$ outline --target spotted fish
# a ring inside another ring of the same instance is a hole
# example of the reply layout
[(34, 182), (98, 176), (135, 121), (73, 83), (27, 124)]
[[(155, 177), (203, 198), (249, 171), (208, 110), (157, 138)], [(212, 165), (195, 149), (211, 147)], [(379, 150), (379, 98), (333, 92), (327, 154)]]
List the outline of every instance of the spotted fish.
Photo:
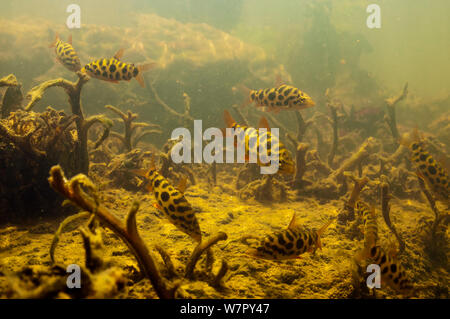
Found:
[(135, 66), (135, 65), (120, 61), (124, 51), (123, 48), (117, 52), (113, 58), (104, 58), (92, 62), (83, 67), (82, 72), (86, 73), (90, 76), (98, 79), (114, 83), (118, 83), (122, 80), (129, 81), (134, 77), (142, 87), (146, 87), (143, 76), (143, 72), (147, 71), (155, 67), (157, 63), (152, 63)]
[(172, 186), (165, 177), (158, 173), (156, 169), (153, 167), (146, 172), (140, 171), (141, 170), (134, 171), (136, 174), (146, 178), (147, 182), (147, 189), (153, 193), (156, 200), (154, 206), (162, 212), (169, 220), (173, 224), (180, 230), (192, 237), (195, 241), (200, 242), (202, 237), (200, 228), (196, 217), (191, 205), (185, 198), (183, 193), (184, 189), (184, 186), (180, 186), (178, 190)]
[[(224, 117), (225, 123), (228, 128), (233, 128), (238, 133), (243, 131), (245, 134), (245, 140), (242, 138), (238, 139), (238, 143), (245, 143), (245, 157), (247, 161), (250, 158), (256, 158), (259, 166), (267, 166), (271, 163), (264, 163), (260, 161), (259, 150), (259, 145), (262, 143), (267, 143), (267, 155), (276, 157), (277, 153), (278, 155), (279, 163), (279, 172), (283, 174), (293, 174), (295, 170), (295, 166), (290, 152), (278, 138), (271, 134), (267, 120), (264, 117), (260, 119), (259, 128), (265, 128), (265, 131), (260, 131), (251, 127), (238, 125), (226, 109), (224, 112)], [(271, 147), (276, 154), (272, 154)]]
[(379, 265), (381, 272), (381, 287), (386, 284), (395, 290), (405, 295), (408, 295), (412, 293), (414, 289), (410, 281), (407, 276), (405, 271), (399, 261), (395, 257), (393, 253), (388, 253), (383, 249), (379, 246), (375, 245), (369, 248), (365, 248), (359, 256), (356, 257), (359, 259), (368, 259), (370, 263), (374, 264)]
[(448, 204), (450, 204), (449, 192), (450, 188), (450, 180), (447, 171), (431, 156), (429, 152), (424, 149), (424, 144), (419, 137), (417, 130), (415, 130), (411, 141), (401, 140), (400, 143), (409, 148), (412, 154), (411, 160), (416, 167), (418, 176), (426, 182), (430, 189), (437, 197), (439, 199)]
[(63, 42), (60, 38), (56, 33), (55, 40), (49, 47), (51, 48), (55, 48), (56, 58), (57, 61), (69, 70), (75, 72), (79, 71), (81, 68), (81, 63), (79, 58), (77, 54), (72, 45), (72, 36), (70, 35), (67, 42)]
[(322, 246), (320, 238), (332, 221), (328, 222), (317, 231), (305, 230), (297, 224), (295, 213), (287, 229), (269, 235), (263, 238), (259, 246), (255, 249), (251, 249), (247, 252), (252, 256), (266, 259), (277, 260), (301, 258), (298, 256), (306, 252), (315, 252), (317, 248), (321, 249)]
[(377, 221), (375, 213), (375, 208), (371, 207), (364, 202), (360, 200), (358, 200), (355, 205), (355, 212), (362, 218), (364, 225), (364, 246), (370, 248), (377, 244), (378, 238), (378, 228)]
[(312, 107), (316, 104), (309, 95), (299, 89), (289, 85), (282, 84), (272, 88), (268, 88), (257, 90), (251, 90), (242, 85), (238, 88), (245, 94), (246, 98), (243, 104), (244, 106), (253, 103), (258, 107), (265, 107), (267, 111), (277, 113), (283, 110), (300, 110)]

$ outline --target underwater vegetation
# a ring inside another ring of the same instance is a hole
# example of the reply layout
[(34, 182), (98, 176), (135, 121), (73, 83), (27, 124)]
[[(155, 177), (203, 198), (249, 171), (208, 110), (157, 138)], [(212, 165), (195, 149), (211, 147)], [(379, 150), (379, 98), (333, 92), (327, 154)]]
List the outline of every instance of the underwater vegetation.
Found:
[[(6, 20), (2, 37), (15, 36), (13, 47), (27, 48), (17, 57), (0, 50), (0, 62), (22, 59), (38, 67), (29, 73), (0, 74), (1, 113), (0, 130), (0, 298), (444, 298), (448, 298), (449, 263), (449, 172), (450, 132), (448, 100), (430, 101), (430, 117), (420, 123), (420, 131), (409, 118), (423, 111), (423, 102), (408, 98), (411, 92), (407, 82), (398, 94), (388, 95), (377, 89), (375, 104), (350, 105), (341, 99), (345, 92), (333, 76), (320, 70), (312, 70), (311, 91), (305, 79), (296, 84), (287, 69), (259, 48), (204, 23), (184, 23), (152, 14), (138, 16), (137, 27), (125, 30), (125, 41), (118, 37), (121, 28), (91, 25), (65, 42), (54, 31), (60, 29), (46, 20), (36, 29), (18, 20)], [(195, 119), (204, 119), (204, 125), (235, 129), (248, 134), (235, 142), (244, 145), (246, 163), (175, 163), (170, 154), (180, 139), (169, 138), (173, 127), (191, 128)], [(249, 161), (262, 143), (269, 143), (280, 160), (277, 174), (260, 174), (267, 163)], [(318, 48), (317, 38), (334, 26), (321, 22), (325, 14), (318, 9), (305, 47)], [(75, 264), (82, 268), (82, 289), (67, 288), (67, 266)], [(379, 265), (382, 287), (371, 289), (366, 285), (368, 265)], [(330, 62), (316, 67), (334, 70), (338, 68), (331, 48), (319, 57)], [(58, 64), (50, 63), (50, 44)], [(326, 37), (333, 47), (333, 31)], [(279, 136), (273, 135), (273, 128), (280, 128)], [(401, 116), (407, 104), (408, 116)], [(291, 63), (294, 78), (299, 76)]]

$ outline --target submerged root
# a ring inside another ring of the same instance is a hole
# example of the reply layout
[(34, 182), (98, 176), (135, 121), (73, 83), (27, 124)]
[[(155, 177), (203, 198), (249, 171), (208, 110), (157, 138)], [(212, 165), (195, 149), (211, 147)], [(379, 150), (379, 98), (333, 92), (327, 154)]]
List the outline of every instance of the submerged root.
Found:
[[(126, 114), (116, 107), (111, 105), (107, 105), (104, 107), (118, 115), (124, 124), (124, 131), (123, 135), (116, 132), (112, 132), (111, 135), (119, 139), (123, 144), (127, 152), (130, 152), (138, 143), (144, 136), (152, 134), (161, 134), (162, 132), (159, 125), (155, 124), (140, 122), (133, 122), (139, 115), (128, 110)], [(141, 131), (137, 131), (138, 128)]]
[[(67, 181), (60, 166), (53, 166), (50, 172), (49, 182), (52, 188), (82, 209), (94, 214), (102, 224), (109, 228), (125, 242), (135, 256), (142, 271), (151, 282), (157, 294), (161, 298), (173, 298), (175, 291), (167, 288), (167, 284), (160, 274), (149, 251), (141, 237), (138, 234), (136, 222), (136, 214), (139, 208), (138, 202), (133, 203), (132, 207), (124, 223), (114, 216), (103, 206), (99, 204), (93, 183), (84, 175), (78, 175)], [(89, 196), (81, 187), (91, 190)]]
[(256, 180), (244, 186), (239, 192), (239, 198), (242, 200), (247, 200), (253, 198), (261, 202), (283, 202), (287, 200), (287, 189), (284, 183), (276, 179), (275, 179), (273, 175), (263, 175), (265, 176), (261, 179)]

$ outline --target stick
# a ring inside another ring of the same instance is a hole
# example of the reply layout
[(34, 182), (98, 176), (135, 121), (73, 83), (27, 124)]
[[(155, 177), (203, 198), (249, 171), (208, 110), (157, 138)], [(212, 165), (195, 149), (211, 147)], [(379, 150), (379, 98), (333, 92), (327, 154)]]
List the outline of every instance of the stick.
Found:
[(382, 182), (381, 185), (381, 200), (382, 212), (385, 222), (389, 229), (393, 232), (399, 243), (399, 249), (402, 253), (405, 249), (405, 242), (402, 240), (393, 224), (392, 223), (390, 219), (390, 204), (389, 202), (392, 197), (389, 193), (389, 186), (386, 182)]
[(192, 278), (194, 269), (200, 257), (205, 251), (218, 242), (222, 240), (225, 240), (229, 237), (223, 232), (219, 232), (219, 233), (215, 235), (210, 237), (207, 241), (204, 241), (200, 242), (194, 250), (186, 267), (185, 278), (193, 279)]
[(399, 134), (396, 121), (396, 111), (395, 107), (397, 103), (398, 103), (407, 97), (408, 91), (408, 82), (407, 82), (404, 87), (402, 91), (397, 97), (393, 97), (386, 99), (387, 113), (387, 117), (385, 117), (385, 119), (389, 126), (393, 137), (396, 142), (399, 138)]

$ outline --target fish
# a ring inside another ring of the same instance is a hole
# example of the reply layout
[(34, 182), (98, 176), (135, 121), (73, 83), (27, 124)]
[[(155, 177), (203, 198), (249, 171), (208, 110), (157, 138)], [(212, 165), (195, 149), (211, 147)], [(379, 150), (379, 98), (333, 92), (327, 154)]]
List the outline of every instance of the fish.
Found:
[(395, 257), (395, 255), (392, 251), (388, 253), (380, 246), (374, 245), (371, 247), (366, 247), (356, 255), (358, 260), (368, 259), (371, 263), (379, 266), (381, 271), (381, 285), (385, 284), (397, 291), (405, 295), (410, 295), (414, 290), (413, 286), (400, 262)]
[(151, 63), (135, 66), (135, 65), (120, 61), (125, 50), (121, 49), (111, 58), (105, 58), (93, 61), (83, 67), (81, 71), (95, 78), (117, 84), (122, 80), (129, 81), (134, 77), (142, 87), (145, 88), (145, 84), (143, 74), (145, 72), (156, 67), (157, 63)]
[(419, 136), (417, 129), (413, 131), (412, 137), (409, 141), (404, 138), (400, 139), (400, 144), (401, 144), (409, 148), (411, 152), (411, 161), (415, 166), (417, 170), (417, 175), (426, 182), (430, 189), (436, 196), (440, 200), (450, 205), (449, 191), (450, 189), (450, 181), (448, 173), (444, 167), (438, 163), (426, 149), (424, 143)]
[(75, 50), (72, 45), (72, 36), (70, 35), (67, 42), (64, 42), (60, 39), (59, 34), (56, 34), (55, 39), (53, 43), (48, 46), (51, 48), (55, 48), (56, 58), (57, 62), (58, 62), (71, 71), (76, 72), (81, 70), (81, 63), (79, 58)]
[(368, 204), (360, 200), (358, 200), (355, 205), (355, 212), (362, 218), (364, 225), (364, 246), (369, 248), (374, 246), (378, 240), (378, 228), (376, 216), (374, 208), (369, 206)]
[(369, 260), (371, 263), (379, 265), (381, 272), (381, 284), (385, 283), (395, 290), (403, 294), (408, 295), (412, 292), (412, 286), (406, 275), (406, 273), (399, 262), (395, 257), (394, 249), (391, 249), (388, 254), (382, 247), (378, 245), (378, 229), (375, 211), (374, 207), (369, 205), (361, 200), (358, 200), (355, 205), (355, 212), (364, 220), (364, 248), (356, 253), (356, 259), (358, 261)]
[(329, 225), (331, 224), (332, 220), (329, 221), (318, 230), (316, 231), (310, 230), (306, 230), (297, 224), (295, 212), (289, 225), (286, 229), (268, 235), (261, 240), (260, 245), (256, 248), (250, 248), (247, 252), (250, 256), (272, 260), (282, 260), (300, 258), (300, 255), (306, 252), (310, 252), (314, 253), (317, 249), (322, 249), (321, 237)]
[(145, 178), (147, 182), (146, 187), (149, 192), (153, 192), (156, 202), (152, 205), (166, 216), (170, 222), (183, 232), (191, 237), (197, 242), (201, 242), (202, 237), (200, 227), (194, 211), (191, 205), (184, 196), (184, 191), (186, 183), (186, 179), (183, 179), (177, 188), (173, 187), (166, 178), (156, 171), (153, 161), (148, 171), (140, 170), (131, 170), (137, 175)]
[[(260, 143), (267, 143), (267, 156), (276, 156), (278, 153), (279, 165), (278, 171), (282, 174), (291, 175), (295, 173), (295, 165), (290, 152), (278, 138), (271, 134), (269, 125), (267, 120), (263, 116), (259, 123), (259, 128), (264, 128), (265, 130), (260, 133), (258, 129), (246, 126), (242, 126), (236, 123), (229, 112), (225, 109), (224, 114), (224, 120), (227, 127), (235, 129), (238, 133), (243, 131), (246, 135), (244, 140), (238, 138), (238, 143), (244, 142), (245, 150), (245, 158), (247, 161), (251, 158), (256, 158), (258, 166), (269, 166), (271, 163), (264, 163), (260, 161), (260, 157), (258, 153)], [(274, 154), (271, 153), (271, 147), (274, 151)]]
[(256, 90), (252, 90), (241, 84), (238, 88), (246, 97), (242, 105), (245, 106), (254, 103), (258, 107), (264, 107), (266, 111), (271, 112), (278, 113), (283, 110), (301, 110), (312, 107), (316, 104), (308, 94), (293, 86), (284, 84), (280, 84), (275, 87)]

